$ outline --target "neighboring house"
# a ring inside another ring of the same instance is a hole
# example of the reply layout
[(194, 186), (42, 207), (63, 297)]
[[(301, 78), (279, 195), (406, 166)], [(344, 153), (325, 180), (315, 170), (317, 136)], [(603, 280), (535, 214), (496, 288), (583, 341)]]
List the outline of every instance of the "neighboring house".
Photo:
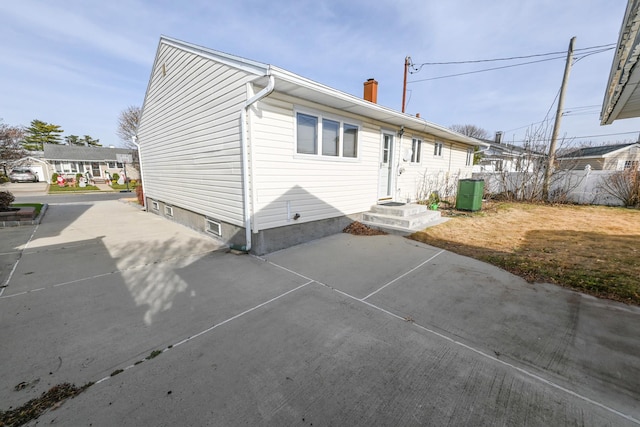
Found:
[(580, 148), (564, 154), (557, 157), (557, 168), (562, 169), (583, 170), (587, 168), (591, 170), (600, 170), (619, 171), (629, 169), (640, 169), (640, 143), (632, 143)]
[(495, 141), (483, 140), (488, 147), (480, 150), (480, 158), (477, 164), (473, 166), (473, 173), (512, 172), (531, 172), (539, 169), (540, 164), (544, 161), (546, 155), (537, 153), (522, 147), (508, 144), (502, 142), (502, 134), (497, 131)]
[(640, 117), (640, 67), (638, 63), (640, 56), (640, 0), (629, 0), (622, 23), (618, 41), (607, 85), (601, 113), (601, 125), (610, 124), (619, 119)]
[[(121, 163), (119, 157), (123, 155), (134, 157), (135, 150), (120, 148), (92, 147), (51, 144), (44, 144), (44, 150), (40, 152), (33, 152), (31, 156), (20, 160), (15, 164), (28, 167), (38, 175), (40, 181), (51, 182), (53, 172), (70, 178), (79, 173), (84, 174), (89, 173), (95, 180), (104, 180), (107, 176), (107, 172), (111, 177), (115, 172), (122, 176), (125, 172), (125, 164)], [(131, 179), (139, 179), (139, 173), (129, 163), (126, 167), (126, 176)]]
[(365, 99), (344, 93), (274, 66), (219, 52), (166, 37), (161, 37), (150, 77), (137, 134), (147, 209), (216, 236), (231, 245), (260, 254), (335, 233), (378, 203), (415, 201), (426, 174), (452, 180), (471, 176), (474, 146), (484, 145), (479, 141), (418, 118), (376, 104), (378, 83), (371, 78), (364, 85)]

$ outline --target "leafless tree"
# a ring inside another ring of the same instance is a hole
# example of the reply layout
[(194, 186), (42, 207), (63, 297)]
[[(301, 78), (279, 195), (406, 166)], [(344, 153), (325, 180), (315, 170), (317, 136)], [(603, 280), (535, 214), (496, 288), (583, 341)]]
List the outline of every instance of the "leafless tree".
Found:
[(117, 135), (125, 145), (128, 148), (136, 148), (132, 141), (132, 137), (136, 135), (137, 129), (141, 115), (142, 110), (141, 107), (135, 106), (129, 106), (119, 114), (118, 122)]
[[(541, 201), (543, 197), (543, 186), (545, 171), (547, 166), (546, 155), (551, 128), (549, 124), (544, 123), (539, 126), (527, 129), (522, 147), (522, 151), (512, 169), (482, 174), (485, 181), (485, 192), (488, 197), (522, 201)], [(567, 202), (569, 193), (580, 185), (581, 181), (572, 177), (569, 170), (554, 168), (550, 181), (550, 186), (553, 190), (549, 196), (548, 201), (558, 203)], [(570, 142), (563, 138), (558, 141), (558, 149), (560, 150)]]
[(7, 174), (7, 168), (10, 164), (19, 159), (24, 157), (28, 154), (22, 145), (25, 135), (24, 130), (20, 127), (10, 126), (0, 122), (0, 166), (2, 169), (0, 172)]
[(489, 132), (482, 128), (475, 125), (468, 124), (462, 125), (455, 124), (448, 127), (452, 130), (459, 133), (473, 138), (480, 139), (489, 139)]

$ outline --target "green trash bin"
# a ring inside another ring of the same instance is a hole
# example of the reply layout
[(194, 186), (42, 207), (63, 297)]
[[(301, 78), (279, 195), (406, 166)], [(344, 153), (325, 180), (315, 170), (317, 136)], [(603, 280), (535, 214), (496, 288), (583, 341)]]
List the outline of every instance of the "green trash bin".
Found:
[(484, 188), (484, 180), (480, 179), (460, 179), (458, 186), (458, 191), (456, 199), (456, 209), (460, 210), (477, 211), (481, 209), (482, 205), (482, 199)]

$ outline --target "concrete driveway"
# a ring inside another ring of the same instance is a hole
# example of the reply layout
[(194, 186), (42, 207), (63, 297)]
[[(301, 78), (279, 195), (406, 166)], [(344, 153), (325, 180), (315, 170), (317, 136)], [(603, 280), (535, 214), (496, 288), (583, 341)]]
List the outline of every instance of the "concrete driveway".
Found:
[(258, 258), (226, 254), (214, 240), (120, 201), (51, 205), (41, 225), (0, 230), (0, 257), (4, 287), (0, 299), (0, 378), (0, 410), (17, 407), (58, 383), (96, 384), (37, 421), (44, 424), (109, 426), (116, 425), (315, 425), (640, 425), (640, 309), (541, 284), (533, 285), (489, 265), (395, 236), (359, 237), (341, 234)]

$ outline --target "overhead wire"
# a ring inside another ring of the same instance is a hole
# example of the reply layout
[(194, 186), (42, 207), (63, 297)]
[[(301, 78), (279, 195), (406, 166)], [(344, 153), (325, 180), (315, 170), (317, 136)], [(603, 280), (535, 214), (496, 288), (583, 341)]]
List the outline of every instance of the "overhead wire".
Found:
[[(425, 65), (457, 65), (514, 60), (546, 56), (555, 56), (552, 58), (548, 58), (534, 61), (530, 61), (502, 66), (465, 72), (407, 81), (407, 83), (415, 83), (442, 79), (499, 70), (527, 65), (566, 58), (566, 51), (564, 52), (550, 52), (541, 54), (537, 54), (499, 58), (461, 61), (435, 62), (425, 62), (420, 64), (416, 64), (412, 62), (409, 65), (409, 74), (416, 74), (420, 72)], [(615, 48), (615, 44), (607, 44), (578, 49), (574, 49), (574, 53), (579, 52), (583, 53), (574, 56), (574, 63), (589, 56), (611, 50)]]

